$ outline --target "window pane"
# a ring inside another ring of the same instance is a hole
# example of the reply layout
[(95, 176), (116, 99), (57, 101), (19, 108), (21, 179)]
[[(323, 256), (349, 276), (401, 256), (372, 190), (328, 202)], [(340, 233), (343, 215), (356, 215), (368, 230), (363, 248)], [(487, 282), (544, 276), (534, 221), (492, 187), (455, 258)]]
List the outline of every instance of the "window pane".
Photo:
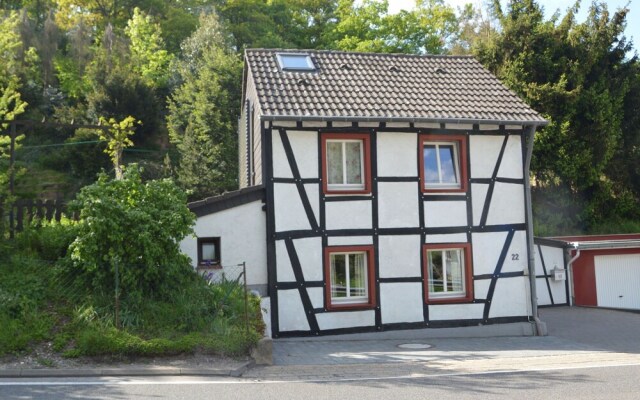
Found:
[(213, 243), (202, 243), (201, 246), (202, 257), (202, 261), (211, 261), (215, 260), (215, 244)]
[(314, 70), (313, 65), (309, 56), (308, 55), (290, 54), (279, 54), (282, 69), (291, 69)]
[(344, 184), (343, 175), (343, 165), (342, 142), (333, 142), (327, 141), (326, 145), (327, 147), (327, 158), (328, 180), (328, 184)]
[(439, 150), (441, 167), (442, 179), (442, 183), (458, 183), (458, 178), (456, 173), (456, 169), (454, 165), (455, 160), (454, 151), (454, 144), (444, 144), (439, 146)]
[(366, 280), (365, 257), (365, 253), (359, 253), (355, 254), (349, 254), (350, 293), (349, 297), (363, 297), (367, 295), (366, 290)]
[(347, 184), (363, 184), (362, 175), (362, 158), (361, 154), (362, 148), (362, 142), (345, 142), (346, 154)]
[(345, 254), (335, 254), (330, 256), (331, 258), (331, 298), (342, 298), (347, 297), (346, 284), (346, 275)]
[(436, 145), (425, 145), (423, 153), (424, 159), (424, 178), (426, 184), (435, 183), (440, 183), (439, 178), (437, 162)]
[(428, 270), (429, 278), (429, 292), (434, 293), (444, 292), (444, 284), (442, 252), (440, 251), (429, 251), (428, 254), (429, 272)]
[(460, 292), (464, 291), (463, 274), (463, 266), (461, 260), (461, 256), (462, 250), (446, 250), (447, 264), (447, 291)]

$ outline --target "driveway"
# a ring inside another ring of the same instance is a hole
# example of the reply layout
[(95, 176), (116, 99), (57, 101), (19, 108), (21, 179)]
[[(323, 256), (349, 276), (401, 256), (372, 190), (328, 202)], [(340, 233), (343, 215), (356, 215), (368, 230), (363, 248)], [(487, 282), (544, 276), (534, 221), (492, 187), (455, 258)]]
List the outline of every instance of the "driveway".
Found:
[(570, 340), (578, 343), (588, 345), (603, 350), (617, 352), (640, 354), (640, 313), (597, 308), (575, 307), (563, 307), (559, 308), (548, 308), (540, 309), (540, 318), (547, 323), (548, 332), (549, 336)]
[[(397, 333), (387, 335), (383, 332), (373, 339), (370, 335), (354, 335), (349, 339), (337, 340), (331, 337), (283, 339), (274, 340), (273, 345), (274, 364), (283, 366), (294, 365), (303, 366), (406, 363), (428, 363), (496, 359), (525, 359), (535, 357), (550, 357), (584, 355), (596, 352), (611, 352), (640, 354), (640, 314), (611, 310), (563, 307), (540, 309), (541, 319), (547, 323), (549, 337), (535, 337), (443, 338), (420, 338), (419, 331), (414, 331), (405, 338), (398, 338)], [(416, 348), (423, 344), (429, 348)], [(410, 348), (402, 348), (408, 343)]]

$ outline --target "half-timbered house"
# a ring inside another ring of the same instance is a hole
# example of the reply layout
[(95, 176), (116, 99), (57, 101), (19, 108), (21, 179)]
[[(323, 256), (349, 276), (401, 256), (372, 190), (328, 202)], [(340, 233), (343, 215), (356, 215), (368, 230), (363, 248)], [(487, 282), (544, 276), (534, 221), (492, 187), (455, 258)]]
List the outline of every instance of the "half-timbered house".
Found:
[(535, 129), (547, 122), (503, 85), (474, 58), (465, 56), (428, 56), (317, 51), (252, 49), (246, 51), (239, 136), (240, 192), (191, 204), (198, 217), (196, 237), (183, 242), (183, 248), (200, 264), (203, 244), (220, 248), (217, 261), (222, 266), (251, 259), (247, 266), (248, 283), (270, 299), (270, 327), (273, 337), (378, 331), (391, 329), (430, 328), (519, 323), (535, 334), (536, 299), (534, 253), (528, 173)]

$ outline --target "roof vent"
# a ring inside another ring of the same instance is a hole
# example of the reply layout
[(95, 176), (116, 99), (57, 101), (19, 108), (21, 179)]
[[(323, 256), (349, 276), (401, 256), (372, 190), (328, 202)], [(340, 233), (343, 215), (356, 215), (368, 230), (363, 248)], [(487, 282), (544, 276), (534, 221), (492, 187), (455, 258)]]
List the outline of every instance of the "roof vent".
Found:
[(306, 79), (302, 78), (301, 78), (297, 80), (297, 84), (303, 86), (307, 86), (309, 83)]
[(339, 68), (342, 70), (349, 70), (351, 69), (349, 65), (345, 63), (341, 63), (343, 64), (340, 64)]
[(439, 74), (445, 74), (447, 73), (445, 69), (439, 67), (435, 69), (435, 72)]
[(387, 69), (392, 72), (400, 72), (400, 69), (394, 65), (391, 66)]

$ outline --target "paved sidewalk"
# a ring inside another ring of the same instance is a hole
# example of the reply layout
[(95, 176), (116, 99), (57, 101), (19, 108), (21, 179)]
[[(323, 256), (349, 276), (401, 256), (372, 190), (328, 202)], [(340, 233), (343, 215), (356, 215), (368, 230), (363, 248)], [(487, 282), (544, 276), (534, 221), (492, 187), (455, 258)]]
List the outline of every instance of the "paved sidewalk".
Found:
[[(382, 333), (379, 340), (334, 340), (330, 337), (275, 340), (273, 344), (274, 366), (251, 368), (242, 377), (260, 380), (318, 380), (402, 377), (458, 373), (475, 373), (612, 366), (617, 365), (640, 365), (640, 314), (609, 310), (574, 308), (541, 309), (541, 318), (548, 323), (549, 337), (451, 338), (428, 338), (386, 339)], [(419, 343), (430, 344), (431, 348), (419, 350), (404, 349), (397, 346), (407, 343)]]

